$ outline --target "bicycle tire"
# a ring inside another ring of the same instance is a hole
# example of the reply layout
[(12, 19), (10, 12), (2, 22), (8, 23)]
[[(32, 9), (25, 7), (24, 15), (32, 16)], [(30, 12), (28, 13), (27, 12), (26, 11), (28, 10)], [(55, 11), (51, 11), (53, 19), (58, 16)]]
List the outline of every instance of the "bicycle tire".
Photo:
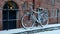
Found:
[[(49, 22), (49, 20), (48, 20), (48, 12), (47, 12), (44, 14), (43, 21), (44, 21), (43, 23), (40, 23), (43, 28), (43, 26), (47, 26)], [(45, 22), (45, 23), (44, 22)], [(44, 23), (44, 24), (43, 24)]]
[[(35, 22), (32, 17), (31, 15), (30, 18), (32, 18), (28, 21), (28, 16), (29, 14), (26, 15), (26, 13), (22, 18), (22, 24), (23, 28), (29, 28), (27, 27), (31, 28), (34, 27), (35, 23)], [(27, 20), (27, 23), (24, 22), (26, 22)], [(24, 21), (24, 20), (25, 20), (26, 21)], [(30, 23), (29, 24), (29, 22), (30, 22)]]

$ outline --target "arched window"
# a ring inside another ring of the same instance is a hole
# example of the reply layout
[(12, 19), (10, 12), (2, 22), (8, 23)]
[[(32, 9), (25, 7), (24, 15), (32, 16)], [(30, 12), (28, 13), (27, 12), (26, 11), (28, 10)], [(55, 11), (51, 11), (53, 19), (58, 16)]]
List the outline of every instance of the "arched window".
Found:
[(16, 18), (17, 14), (17, 11), (19, 11), (15, 9), (19, 9), (17, 4), (13, 1), (9, 1), (5, 3), (3, 7), (3, 13), (2, 11), (3, 16), (2, 20), (3, 18), (3, 30), (11, 29), (15, 29), (16, 27), (16, 22), (17, 16)]

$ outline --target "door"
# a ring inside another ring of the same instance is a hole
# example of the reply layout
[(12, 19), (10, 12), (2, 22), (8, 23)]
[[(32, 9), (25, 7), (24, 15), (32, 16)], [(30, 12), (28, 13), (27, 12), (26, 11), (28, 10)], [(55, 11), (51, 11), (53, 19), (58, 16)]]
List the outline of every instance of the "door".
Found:
[(8, 10), (10, 11), (3, 11), (3, 30), (8, 29), (12, 29), (16, 28), (16, 11)]
[[(12, 5), (12, 6), (9, 5), (9, 2), (8, 2), (2, 7), (4, 8), (2, 9), (6, 9), (8, 10), (4, 10), (3, 10), (2, 15), (3, 13), (3, 19), (2, 17), (3, 23), (3, 30), (11, 29), (15, 29), (16, 27), (16, 25), (17, 21), (16, 23), (17, 16), (16, 18), (17, 14), (17, 10), (9, 10), (8, 9), (11, 9), (9, 8), (12, 7), (12, 9), (18, 9), (17, 5), (18, 4), (14, 5), (16, 4), (13, 4), (14, 2), (11, 1)], [(15, 8), (16, 6), (17, 8)]]

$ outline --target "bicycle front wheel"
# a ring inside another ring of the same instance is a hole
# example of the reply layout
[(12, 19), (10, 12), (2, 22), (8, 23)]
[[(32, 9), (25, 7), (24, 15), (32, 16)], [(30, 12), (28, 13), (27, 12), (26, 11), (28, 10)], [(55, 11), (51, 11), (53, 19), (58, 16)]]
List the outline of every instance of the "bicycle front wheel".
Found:
[(42, 22), (39, 24), (43, 27), (48, 25), (49, 21), (49, 20), (44, 21), (46, 22)]
[(22, 26), (25, 28), (30, 27), (28, 28), (32, 28), (33, 27), (35, 22), (32, 17), (31, 15), (30, 17), (28, 13), (26, 16), (25, 14), (22, 18)]
[(42, 18), (41, 19), (41, 24), (40, 22), (41, 26), (47, 26), (49, 22), (49, 20), (47, 16), (47, 15), (44, 14)]

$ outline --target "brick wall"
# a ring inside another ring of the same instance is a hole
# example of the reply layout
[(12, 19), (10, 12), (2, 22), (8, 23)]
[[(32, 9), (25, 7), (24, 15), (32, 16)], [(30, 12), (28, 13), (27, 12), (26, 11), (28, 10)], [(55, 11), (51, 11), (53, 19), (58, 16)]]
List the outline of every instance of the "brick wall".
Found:
[[(52, 7), (52, 3), (51, 0), (35, 0), (35, 7), (34, 5), (35, 9), (38, 7), (48, 8), (49, 12), (49, 16), (50, 16), (52, 9), (51, 11)], [(12, 0), (16, 2), (19, 7), (20, 10), (19, 13), (18, 17), (19, 15), (18, 19), (22, 19), (20, 18), (25, 14), (23, 12), (25, 11), (22, 10), (22, 6), (25, 1), (29, 2), (28, 3), (28, 7), (29, 5), (30, 4), (34, 1), (32, 0)], [(60, 1), (60, 0), (55, 0), (55, 2), (54, 9), (59, 8), (60, 10), (60, 3), (59, 5)], [(7, 0), (0, 0), (0, 8), (4, 8), (3, 7), (6, 1), (9, 1)], [(56, 23), (57, 21), (57, 19), (55, 18), (49, 18), (49, 22), (52, 23)], [(18, 20), (17, 22), (17, 26), (18, 28), (21, 27), (21, 20)], [(2, 19), (2, 10), (0, 10), (0, 20), (3, 20)], [(1, 28), (2, 26), (2, 22), (0, 21), (0, 26), (1, 24), (0, 29), (3, 29)], [(60, 23), (60, 18), (58, 20)], [(30, 8), (28, 8), (28, 9), (29, 9)]]

